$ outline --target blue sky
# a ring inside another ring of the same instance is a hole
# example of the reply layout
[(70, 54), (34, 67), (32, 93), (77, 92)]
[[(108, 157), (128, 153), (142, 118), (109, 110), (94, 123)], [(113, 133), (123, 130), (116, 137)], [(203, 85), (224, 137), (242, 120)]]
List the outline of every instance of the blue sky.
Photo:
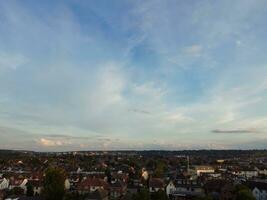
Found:
[(267, 148), (267, 19), (267, 4), (266, 0), (207, 1), (188, 0), (180, 1), (173, 0), (91, 1), (40, 1), (28, 0), (22, 1), (2, 1), (0, 6), (0, 149), (23, 149), (45, 151), (88, 150), (141, 149), (234, 149)]

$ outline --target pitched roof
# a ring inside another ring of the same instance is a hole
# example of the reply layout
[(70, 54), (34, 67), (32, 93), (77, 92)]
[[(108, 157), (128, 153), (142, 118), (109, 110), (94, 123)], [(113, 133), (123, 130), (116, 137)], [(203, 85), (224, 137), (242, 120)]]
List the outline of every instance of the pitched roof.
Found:
[(101, 200), (107, 197), (108, 196), (108, 192), (105, 190), (99, 189), (91, 193), (89, 193), (85, 199), (88, 200)]
[(164, 186), (164, 181), (162, 179), (158, 178), (151, 178), (149, 181), (149, 185), (150, 187), (159, 188), (163, 188)]
[(246, 182), (246, 184), (249, 188), (253, 190), (254, 188), (258, 188), (259, 190), (263, 190), (267, 191), (267, 182), (255, 181), (250, 181)]
[(79, 188), (90, 187), (103, 187), (104, 189), (108, 189), (109, 187), (108, 183), (103, 180), (104, 179), (94, 178), (88, 178), (84, 180), (79, 184), (78, 188), (79, 186)]
[(39, 197), (40, 196), (32, 197), (22, 196), (24, 197), (19, 197), (18, 200), (43, 200), (43, 198)]
[(225, 185), (231, 183), (226, 180), (219, 180), (215, 179), (217, 180), (213, 179), (215, 180), (209, 180), (205, 183), (204, 187), (206, 190), (219, 192)]
[(110, 183), (110, 187), (115, 188), (123, 188), (125, 185), (126, 184), (121, 181), (117, 181), (115, 182), (111, 184)]
[(10, 184), (11, 185), (18, 186), (22, 184), (24, 180), (25, 179), (10, 179), (9, 185)]
[(31, 185), (35, 187), (39, 187), (42, 186), (42, 182), (39, 180), (28, 180), (27, 185)]

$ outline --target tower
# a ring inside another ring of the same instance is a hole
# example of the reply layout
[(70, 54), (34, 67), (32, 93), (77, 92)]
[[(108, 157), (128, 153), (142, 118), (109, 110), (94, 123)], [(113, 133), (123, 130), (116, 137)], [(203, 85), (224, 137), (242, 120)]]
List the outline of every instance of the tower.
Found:
[(189, 156), (187, 156), (187, 173), (189, 173)]

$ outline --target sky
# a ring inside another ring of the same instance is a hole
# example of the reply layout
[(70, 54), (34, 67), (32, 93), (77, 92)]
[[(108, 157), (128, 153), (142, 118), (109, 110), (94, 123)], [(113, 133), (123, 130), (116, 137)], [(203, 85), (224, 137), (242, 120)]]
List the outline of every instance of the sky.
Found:
[(31, 0), (18, 1), (12, 0), (0, 0), (0, 149), (13, 149), (43, 151), (101, 150), (148, 150), (215, 149), (258, 149), (267, 148), (267, 0), (225, 0), (221, 1), (207, 0), (112, 0), (91, 0), (56, 0), (39, 1)]

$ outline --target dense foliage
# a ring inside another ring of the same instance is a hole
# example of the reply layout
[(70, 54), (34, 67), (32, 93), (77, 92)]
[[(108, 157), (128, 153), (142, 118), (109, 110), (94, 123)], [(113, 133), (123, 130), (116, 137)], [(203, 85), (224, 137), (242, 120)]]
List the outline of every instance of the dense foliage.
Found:
[(57, 168), (48, 168), (45, 172), (44, 184), (43, 195), (46, 200), (62, 200), (64, 196), (65, 192), (64, 184), (66, 176), (65, 177), (65, 172), (63, 169)]

